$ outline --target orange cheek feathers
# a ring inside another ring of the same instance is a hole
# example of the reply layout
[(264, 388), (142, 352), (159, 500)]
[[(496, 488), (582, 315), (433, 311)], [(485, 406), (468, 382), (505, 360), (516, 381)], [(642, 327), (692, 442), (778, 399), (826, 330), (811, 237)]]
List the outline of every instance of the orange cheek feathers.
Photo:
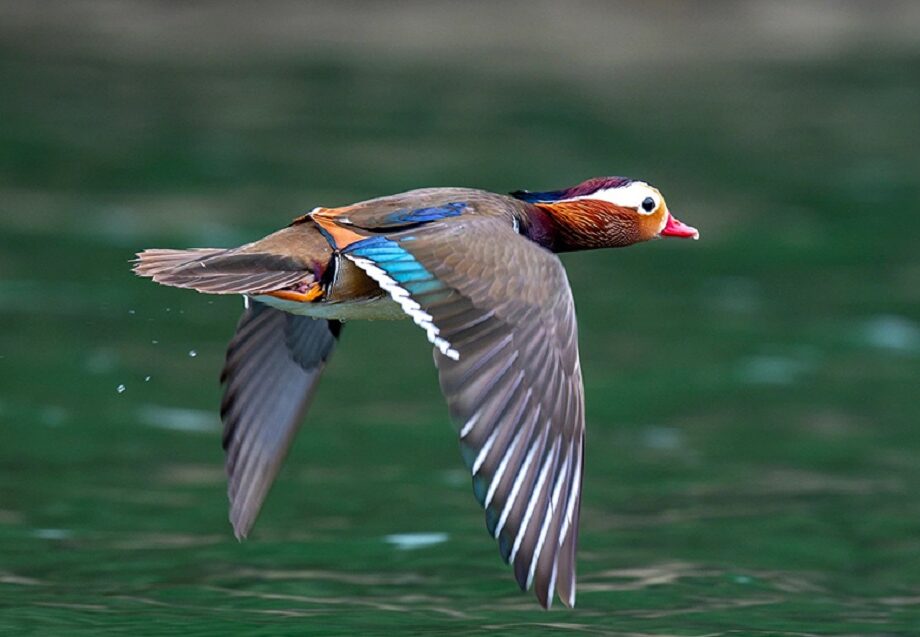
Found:
[(656, 237), (663, 228), (665, 224), (665, 220), (668, 214), (666, 207), (661, 204), (655, 212), (649, 215), (639, 215), (639, 213), (635, 213), (639, 218), (638, 222), (640, 229), (640, 236), (642, 241), (646, 241)]

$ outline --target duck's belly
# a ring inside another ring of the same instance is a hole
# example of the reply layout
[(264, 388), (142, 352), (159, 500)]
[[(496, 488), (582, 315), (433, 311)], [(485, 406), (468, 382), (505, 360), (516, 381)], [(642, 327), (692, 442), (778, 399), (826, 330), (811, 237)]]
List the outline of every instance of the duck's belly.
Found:
[(282, 299), (266, 295), (258, 295), (251, 298), (267, 305), (293, 314), (309, 316), (314, 318), (345, 321), (350, 320), (399, 320), (407, 317), (404, 311), (388, 296), (380, 296), (354, 301), (306, 303)]

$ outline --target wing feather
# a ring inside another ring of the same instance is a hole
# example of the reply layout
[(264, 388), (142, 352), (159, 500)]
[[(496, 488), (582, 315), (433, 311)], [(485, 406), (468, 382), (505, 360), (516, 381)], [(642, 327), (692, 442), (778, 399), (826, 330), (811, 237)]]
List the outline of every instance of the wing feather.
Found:
[(245, 537), (251, 528), (313, 396), (318, 380), (333, 349), (340, 327), (340, 323), (289, 314), (253, 301), (243, 315), (228, 349), (221, 380), (224, 385), (221, 413), (224, 424), (223, 445), (225, 449), (231, 522), (238, 537)]
[[(564, 269), (555, 256), (513, 232), (510, 224), (499, 218), (462, 216), (400, 234), (394, 233), (356, 250), (355, 264), (376, 269), (374, 275), (406, 303), (435, 344), (434, 356), (441, 386), (460, 437), (461, 452), (472, 473), (473, 491), (485, 509), (487, 529), (497, 538), (502, 558), (512, 563), (515, 577), (522, 589), (533, 587), (541, 605), (550, 606), (556, 586), (565, 605), (574, 604), (577, 519), (579, 511), (584, 412), (574, 307)], [(425, 281), (425, 288), (414, 294), (407, 272)]]
[(137, 254), (133, 269), (136, 274), (148, 277), (161, 284), (175, 287), (195, 289), (202, 292), (218, 294), (254, 293), (275, 290), (313, 279), (313, 273), (296, 259), (271, 253), (244, 253), (221, 249), (190, 249), (186, 250), (148, 249)]

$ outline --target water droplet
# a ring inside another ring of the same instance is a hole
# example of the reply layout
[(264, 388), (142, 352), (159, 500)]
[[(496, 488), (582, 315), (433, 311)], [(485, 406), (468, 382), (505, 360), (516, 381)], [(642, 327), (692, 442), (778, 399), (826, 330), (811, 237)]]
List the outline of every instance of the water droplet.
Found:
[(116, 390), (119, 394), (124, 392), (126, 390), (126, 386), (123, 384), (119, 384), (116, 388)]
[(136, 311), (133, 309), (129, 309), (128, 312), (131, 316), (132, 315), (136, 314)]
[(196, 357), (197, 355), (197, 351), (193, 349), (188, 352), (188, 356), (191, 357)]
[(144, 381), (145, 382), (149, 382), (151, 380), (151, 376), (147, 375), (149, 376), (145, 376)]
[(155, 345), (159, 343), (159, 341), (155, 339), (150, 342)]

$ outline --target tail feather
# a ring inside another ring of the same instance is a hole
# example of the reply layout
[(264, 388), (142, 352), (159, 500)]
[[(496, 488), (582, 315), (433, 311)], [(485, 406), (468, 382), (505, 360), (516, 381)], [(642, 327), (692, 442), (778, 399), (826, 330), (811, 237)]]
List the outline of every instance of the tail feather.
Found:
[(241, 252), (232, 250), (206, 248), (182, 250), (162, 249), (148, 249), (138, 253), (132, 270), (140, 276), (148, 277), (161, 284), (169, 286), (194, 289), (200, 292), (216, 294), (253, 294), (279, 290), (302, 283), (312, 283), (315, 275), (301, 263), (293, 258), (266, 253)]

